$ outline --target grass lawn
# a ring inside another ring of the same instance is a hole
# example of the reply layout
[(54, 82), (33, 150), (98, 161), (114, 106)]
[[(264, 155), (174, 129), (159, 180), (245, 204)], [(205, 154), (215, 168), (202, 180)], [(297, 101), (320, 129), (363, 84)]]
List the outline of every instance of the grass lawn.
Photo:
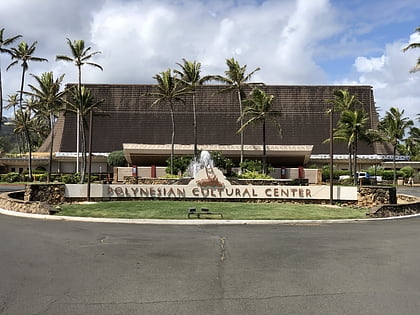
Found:
[[(112, 218), (149, 219), (186, 219), (189, 207), (196, 207), (198, 211), (203, 207), (209, 208), (210, 212), (219, 212), (223, 213), (224, 219), (230, 219), (245, 220), (249, 219), (298, 220), (337, 219), (353, 219), (366, 218), (366, 209), (358, 209), (350, 207), (332, 207), (319, 205), (284, 203), (255, 203), (233, 202), (207, 202), (185, 201), (162, 201), (149, 200), (145, 201), (116, 201), (102, 202), (90, 204), (82, 203), (66, 204), (61, 206), (61, 210), (57, 215), (70, 216)], [(218, 219), (221, 217), (215, 216), (207, 216), (205, 218), (211, 218)]]

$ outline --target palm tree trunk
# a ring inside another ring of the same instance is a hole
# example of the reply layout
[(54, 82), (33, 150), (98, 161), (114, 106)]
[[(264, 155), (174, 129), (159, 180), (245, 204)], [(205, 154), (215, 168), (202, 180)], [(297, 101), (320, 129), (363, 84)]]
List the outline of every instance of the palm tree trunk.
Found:
[(195, 94), (192, 95), (193, 115), (193, 128), (194, 146), (194, 160), (197, 160), (198, 149), (197, 144), (197, 122), (196, 111)]
[[(244, 158), (244, 139), (243, 130), (240, 131), (240, 161), (239, 174), (242, 174), (242, 165)], [(243, 123), (243, 114), (242, 116), (243, 111), (242, 106), (242, 102), (240, 90), (238, 89), (237, 95), (238, 93), (238, 98), (240, 110), (240, 128), (242, 129)]]
[(81, 141), (82, 147), (81, 145), (82, 155), (82, 159), (81, 176), (80, 183), (84, 183), (85, 174), (86, 170), (86, 145), (85, 126), (83, 117), (82, 116), (80, 120), (81, 134)]
[(54, 115), (50, 114), (50, 119), (51, 139), (49, 157), (49, 162), (48, 169), (47, 182), (50, 182), (51, 178), (52, 168), (52, 159), (53, 151), (54, 133), (54, 127), (53, 116)]
[(396, 185), (397, 181), (396, 172), (396, 145), (394, 145), (393, 148), (393, 185)]
[(28, 160), (28, 171), (29, 181), (33, 182), (32, 169), (32, 152), (30, 134), (25, 122), (24, 128), (25, 132), (26, 139), (27, 137), (28, 151), (28, 155), (29, 153)]
[(175, 132), (175, 127), (174, 112), (173, 105), (174, 104), (170, 103), (171, 117), (172, 128), (171, 143), (171, 152), (170, 163), (171, 175), (173, 175), (174, 171), (174, 150)]
[(21, 111), (22, 109), (23, 96), (24, 82), (25, 74), (26, 70), (24, 66), (22, 64), (22, 69), (21, 86), (20, 90), (19, 105)]
[(357, 169), (357, 136), (354, 141), (353, 148), (353, 156), (354, 170), (353, 168), (354, 176), (354, 185), (356, 186), (358, 184)]
[(263, 119), (263, 123), (262, 127), (263, 131), (263, 172), (265, 176), (267, 174), (267, 170), (266, 153), (266, 123), (265, 119)]

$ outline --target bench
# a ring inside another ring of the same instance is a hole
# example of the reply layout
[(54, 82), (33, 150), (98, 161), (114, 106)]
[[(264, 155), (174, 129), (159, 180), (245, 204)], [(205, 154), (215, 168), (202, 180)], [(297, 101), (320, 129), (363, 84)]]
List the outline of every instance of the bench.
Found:
[(188, 209), (188, 218), (191, 218), (191, 216), (196, 216), (199, 220), (201, 215), (215, 215), (220, 216), (223, 220), (223, 214), (219, 212), (212, 212), (207, 208), (201, 208), (201, 211), (197, 211), (195, 207), (192, 207)]

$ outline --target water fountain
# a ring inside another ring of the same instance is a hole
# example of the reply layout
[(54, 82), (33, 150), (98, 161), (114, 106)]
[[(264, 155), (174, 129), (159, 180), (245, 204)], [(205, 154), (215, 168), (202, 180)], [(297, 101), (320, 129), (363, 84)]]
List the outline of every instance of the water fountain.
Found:
[(188, 170), (192, 177), (195, 178), (197, 174), (201, 169), (209, 167), (212, 168), (214, 167), (214, 163), (209, 152), (204, 150), (205, 151), (201, 151), (200, 156), (197, 161), (195, 158), (190, 164), (188, 168)]

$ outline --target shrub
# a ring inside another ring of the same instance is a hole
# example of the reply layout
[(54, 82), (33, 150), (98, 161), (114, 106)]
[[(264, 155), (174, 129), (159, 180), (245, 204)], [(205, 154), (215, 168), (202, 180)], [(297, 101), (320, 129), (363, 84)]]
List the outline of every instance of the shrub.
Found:
[(250, 172), (246, 171), (248, 172), (245, 172), (240, 175), (238, 175), (238, 178), (247, 179), (274, 179), (271, 176), (260, 173), (254, 171)]
[(407, 166), (402, 168), (401, 167), (400, 172), (404, 175), (402, 176), (406, 179), (410, 177), (413, 177), (414, 173), (414, 169), (410, 166)]
[[(174, 174), (178, 174), (179, 173), (183, 174), (188, 168), (193, 158), (192, 156), (175, 156), (173, 159), (173, 170)], [(170, 159), (169, 157), (166, 161), (167, 166), (166, 169), (166, 173), (169, 174), (171, 173), (170, 163)]]
[(61, 181), (66, 184), (76, 184), (80, 182), (80, 174), (76, 173), (74, 174), (65, 174), (61, 176)]
[(118, 151), (114, 151), (109, 154), (107, 158), (107, 164), (113, 167), (120, 167), (127, 166), (127, 161), (122, 150)]
[(212, 160), (213, 160), (214, 164), (215, 167), (223, 169), (228, 170), (234, 165), (233, 161), (231, 159), (224, 156), (222, 154), (220, 151), (214, 151), (210, 152)]
[(3, 175), (1, 179), (5, 182), (11, 183), (24, 181), (24, 176), (16, 172), (10, 172), (8, 173)]

